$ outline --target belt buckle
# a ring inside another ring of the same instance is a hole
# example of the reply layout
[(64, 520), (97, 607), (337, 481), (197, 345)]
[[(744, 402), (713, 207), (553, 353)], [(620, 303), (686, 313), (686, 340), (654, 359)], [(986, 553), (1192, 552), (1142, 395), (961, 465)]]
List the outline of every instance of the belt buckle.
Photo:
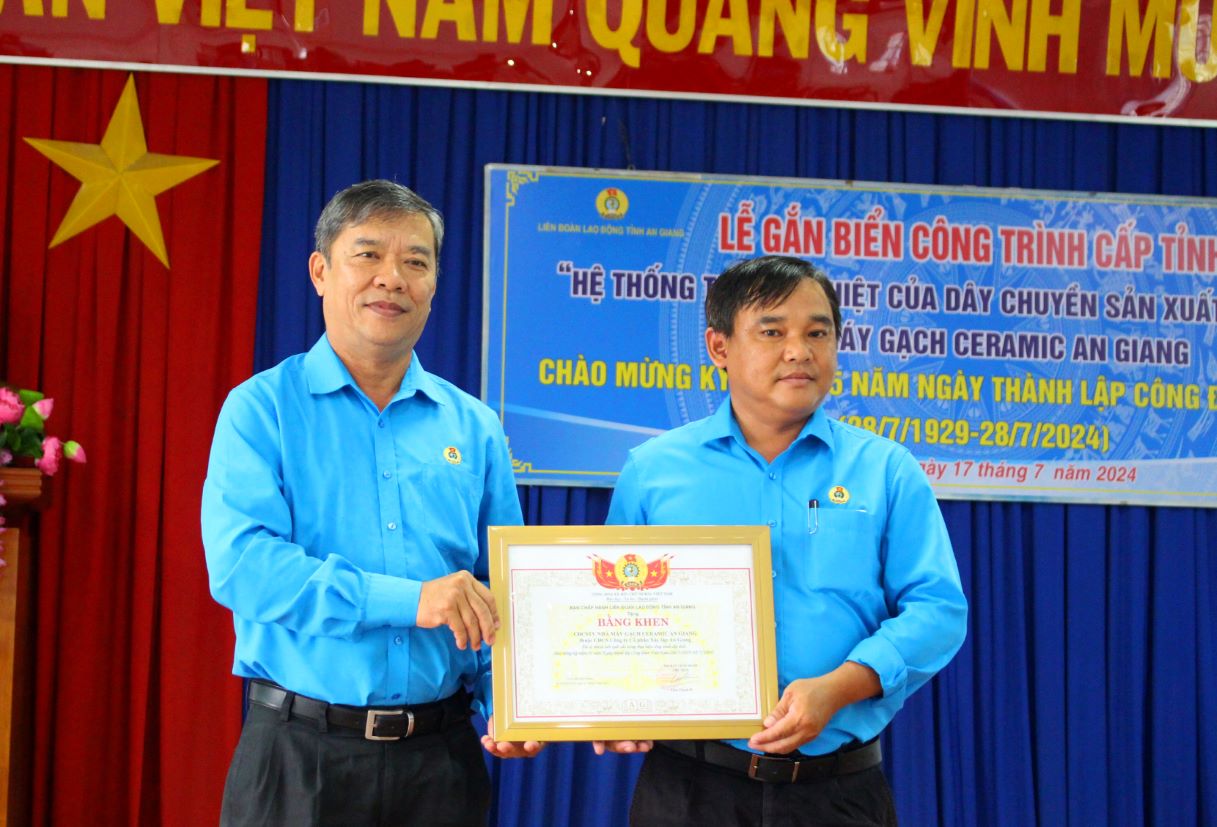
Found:
[[(747, 772), (747, 778), (754, 780), (758, 780), (763, 782), (771, 780), (767, 778), (757, 778), (757, 772), (760, 767), (763, 756), (753, 753), (750, 758), (749, 765)], [(790, 778), (781, 780), (788, 783), (794, 783), (799, 775), (800, 761), (780, 761), (779, 763), (790, 768)]]
[[(410, 737), (414, 729), (414, 712), (407, 710), (368, 710), (366, 719), (364, 735), (366, 740), (381, 741), (395, 741)], [(375, 727), (380, 718), (398, 716), (407, 715), (407, 730), (404, 736), (394, 735), (383, 736), (374, 734)]]
[(747, 775), (749, 779), (757, 780), (756, 776), (756, 772), (759, 766), (761, 756), (755, 753), (751, 753)]

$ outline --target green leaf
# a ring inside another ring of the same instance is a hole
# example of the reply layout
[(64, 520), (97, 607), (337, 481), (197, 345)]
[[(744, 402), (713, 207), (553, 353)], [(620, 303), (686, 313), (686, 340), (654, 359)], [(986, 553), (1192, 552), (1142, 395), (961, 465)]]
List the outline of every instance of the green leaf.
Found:
[(21, 401), (28, 407), (44, 398), (44, 394), (36, 390), (20, 389), (17, 392)]
[(18, 424), (19, 428), (35, 430), (39, 435), (45, 433), (45, 427), (44, 420), (33, 407), (27, 407), (22, 418)]
[(19, 435), (19, 440), (13, 453), (20, 456), (31, 456), (37, 458), (41, 458), (43, 454), (42, 447), (42, 441), (40, 435), (27, 430), (17, 432)]

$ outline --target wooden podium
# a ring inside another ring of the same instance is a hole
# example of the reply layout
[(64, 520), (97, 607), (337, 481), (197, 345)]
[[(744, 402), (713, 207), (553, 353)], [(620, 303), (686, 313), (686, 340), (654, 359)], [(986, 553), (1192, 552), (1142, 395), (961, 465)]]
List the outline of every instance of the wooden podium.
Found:
[(29, 529), (30, 514), (46, 506), (49, 492), (44, 476), (37, 468), (0, 468), (1, 491), (8, 503), (0, 509), (6, 520), (4, 533), (0, 535), (6, 567), (0, 570), (0, 827), (29, 824), (32, 775), (33, 660), (30, 635), (33, 598), (31, 539)]

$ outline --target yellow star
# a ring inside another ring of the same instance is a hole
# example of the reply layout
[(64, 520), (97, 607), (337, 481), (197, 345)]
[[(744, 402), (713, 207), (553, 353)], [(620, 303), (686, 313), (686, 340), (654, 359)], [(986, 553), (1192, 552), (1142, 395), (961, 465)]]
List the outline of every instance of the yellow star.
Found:
[(168, 268), (169, 264), (155, 200), (155, 196), (216, 165), (218, 160), (148, 153), (133, 76), (129, 78), (100, 144), (25, 138), (26, 142), (82, 183), (49, 246), (53, 247), (115, 214), (156, 256)]

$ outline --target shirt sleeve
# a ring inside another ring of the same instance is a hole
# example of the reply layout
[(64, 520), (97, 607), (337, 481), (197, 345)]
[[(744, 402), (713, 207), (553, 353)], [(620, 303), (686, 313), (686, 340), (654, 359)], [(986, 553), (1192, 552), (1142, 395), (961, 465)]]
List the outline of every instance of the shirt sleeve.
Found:
[[(515, 526), (523, 523), (520, 501), (505, 437), (500, 426), (496, 428), (487, 451), (487, 468), (478, 527), (479, 551), (475, 572), (476, 577), (489, 585), (489, 559), (488, 526)], [(474, 710), (489, 719), (493, 712), (492, 698), (491, 647), (483, 645), (478, 651), (478, 673), (472, 689)]]
[(647, 525), (646, 516), (643, 510), (637, 468), (632, 451), (619, 475), (614, 488), (605, 525)]
[(278, 624), (300, 634), (352, 639), (371, 628), (414, 625), (421, 582), (364, 571), (336, 553), (317, 558), (289, 539), (292, 535), (292, 515), (284, 490), (281, 436), (275, 406), (269, 394), (248, 383), (234, 390), (223, 406), (216, 427), (202, 499), (201, 523), (212, 597), (243, 619), (259, 623)]
[(947, 529), (931, 487), (913, 456), (903, 453), (888, 470), (889, 509), (887, 523), (881, 540), (882, 586), (892, 614), (873, 635), (859, 642), (846, 659), (871, 667), (880, 678), (884, 697), (900, 704), (948, 663), (962, 644), (966, 632), (967, 606)]

